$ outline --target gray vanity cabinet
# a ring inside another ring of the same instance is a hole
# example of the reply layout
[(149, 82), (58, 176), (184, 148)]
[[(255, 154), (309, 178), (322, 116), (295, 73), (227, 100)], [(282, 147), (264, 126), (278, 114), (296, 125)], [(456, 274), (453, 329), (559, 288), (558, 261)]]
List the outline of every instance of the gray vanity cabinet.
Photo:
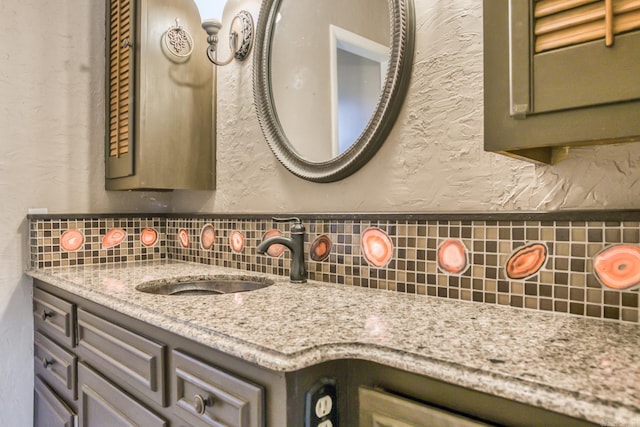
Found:
[[(352, 359), (326, 361), (291, 372), (276, 372), (195, 342), (75, 295), (36, 279), (33, 300), (35, 327), (34, 345), (35, 391), (35, 427), (73, 426), (77, 417), (79, 427), (122, 426), (209, 427), (302, 427), (305, 419), (313, 419), (314, 404), (310, 404), (319, 385), (333, 384), (336, 398), (332, 405), (338, 425), (344, 427), (415, 426), (425, 419), (444, 420), (457, 426), (490, 425), (568, 427), (594, 427), (591, 423), (376, 363)], [(68, 329), (64, 319), (73, 319)]]
[[(34, 368), (36, 376), (34, 387), (34, 425), (38, 427), (49, 426), (107, 427), (122, 426), (202, 426), (255, 427), (296, 425), (287, 423), (284, 374), (274, 374), (194, 343), (140, 321), (127, 317), (36, 280), (34, 289), (33, 310), (35, 328), (34, 337)], [(267, 416), (267, 404), (272, 408)]]

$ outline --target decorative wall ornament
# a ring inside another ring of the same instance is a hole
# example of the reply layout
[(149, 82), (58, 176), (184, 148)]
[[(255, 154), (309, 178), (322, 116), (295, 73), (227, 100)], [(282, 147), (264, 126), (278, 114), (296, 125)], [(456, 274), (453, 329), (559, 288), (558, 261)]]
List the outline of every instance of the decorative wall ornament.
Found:
[(467, 270), (468, 264), (468, 252), (466, 247), (462, 241), (457, 239), (448, 239), (443, 242), (440, 245), (437, 252), (437, 260), (438, 266), (443, 272), (455, 275), (463, 274)]
[(245, 244), (245, 238), (242, 232), (238, 231), (239, 230), (235, 230), (230, 233), (229, 238), (229, 243), (231, 248), (234, 253), (239, 253), (243, 251)]
[(143, 246), (147, 247), (151, 247), (157, 243), (158, 239), (158, 234), (156, 230), (152, 228), (146, 228), (141, 231), (140, 236), (140, 241)]
[(312, 243), (310, 249), (310, 258), (314, 261), (318, 262), (323, 261), (328, 258), (331, 252), (332, 246), (332, 242), (330, 238), (326, 235), (321, 235), (316, 238)]
[(371, 266), (378, 267), (384, 267), (391, 261), (393, 254), (393, 242), (386, 232), (376, 227), (371, 227), (362, 232), (361, 237), (361, 247), (364, 258)]
[(102, 242), (102, 249), (109, 249), (119, 245), (126, 239), (127, 235), (126, 231), (120, 228), (113, 228), (108, 231), (103, 237)]
[(190, 237), (188, 231), (185, 229), (179, 229), (178, 232), (178, 238), (180, 245), (184, 248), (188, 248), (190, 245)]
[[(281, 256), (284, 252), (286, 246), (279, 244), (273, 244), (267, 249), (266, 254), (272, 257), (277, 257)], [(277, 229), (271, 229), (264, 233), (262, 240), (263, 241), (271, 237), (282, 236), (282, 233)]]
[(69, 252), (73, 252), (79, 250), (82, 246), (84, 242), (84, 234), (80, 230), (74, 229), (70, 229), (63, 232), (60, 238), (60, 248), (64, 251)]
[(506, 263), (505, 270), (506, 276), (511, 279), (518, 280), (525, 279), (537, 273), (543, 266), (547, 258), (548, 251), (546, 245), (542, 243), (533, 243), (519, 248), (515, 250)]
[(185, 28), (180, 25), (179, 21), (176, 17), (175, 25), (168, 28), (166, 32), (162, 36), (166, 50), (171, 54), (179, 58), (185, 58), (190, 56), (193, 51), (194, 45), (193, 39), (189, 32)]
[(210, 250), (213, 246), (215, 242), (215, 230), (212, 224), (207, 224), (203, 226), (200, 235), (200, 242), (202, 249), (206, 250)]
[(617, 290), (627, 290), (636, 286), (640, 285), (640, 247), (635, 245), (627, 244), (620, 244), (607, 247), (598, 253), (593, 258), (593, 263), (594, 273), (599, 282), (605, 287)]

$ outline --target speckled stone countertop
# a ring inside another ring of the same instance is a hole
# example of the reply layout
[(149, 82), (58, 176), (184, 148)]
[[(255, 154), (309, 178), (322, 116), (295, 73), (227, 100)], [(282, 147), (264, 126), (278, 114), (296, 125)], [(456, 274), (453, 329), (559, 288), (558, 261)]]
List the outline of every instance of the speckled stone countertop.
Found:
[(251, 276), (257, 274), (218, 267), (171, 261), (57, 268), (28, 271), (29, 275), (87, 299), (237, 357), (275, 371), (292, 371), (329, 360), (352, 358), (369, 360), (469, 388), (610, 426), (640, 426), (640, 327), (634, 325), (503, 307), (322, 283), (291, 284), (284, 277), (266, 276), (277, 281), (273, 286), (251, 292), (210, 296), (160, 296), (136, 291), (134, 287), (142, 282), (188, 276), (203, 277), (229, 274)]

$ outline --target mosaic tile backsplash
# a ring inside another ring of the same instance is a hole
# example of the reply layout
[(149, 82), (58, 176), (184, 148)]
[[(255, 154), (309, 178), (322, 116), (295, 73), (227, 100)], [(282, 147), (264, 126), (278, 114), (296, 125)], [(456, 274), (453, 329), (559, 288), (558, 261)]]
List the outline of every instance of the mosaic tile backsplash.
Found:
[[(39, 219), (31, 218), (29, 242), (31, 267), (42, 268), (107, 263), (114, 263), (163, 259), (167, 259), (166, 246), (163, 241), (166, 234), (166, 218), (157, 217), (113, 218), (84, 218), (75, 216), (71, 218)], [(157, 238), (151, 245), (146, 230), (155, 230)]]
[[(639, 316), (638, 285), (640, 281), (640, 221), (633, 221), (457, 220), (408, 219), (385, 214), (382, 220), (369, 219), (372, 215), (334, 219), (326, 215), (315, 217), (304, 215), (302, 222), (306, 228), (305, 249), (309, 279), (406, 293), (539, 310), (638, 323)], [(160, 259), (174, 259), (279, 275), (289, 275), (290, 253), (281, 247), (272, 247), (268, 255), (258, 255), (255, 250), (265, 235), (281, 234), (288, 237), (290, 224), (275, 223), (269, 216), (259, 217), (204, 216), (200, 215), (121, 218), (52, 218), (33, 216), (30, 222), (31, 266), (39, 268)], [(65, 250), (60, 243), (62, 234), (69, 229), (82, 231), (84, 241), (78, 250)], [(107, 236), (120, 236), (125, 235), (122, 242), (108, 249), (112, 241), (104, 242)], [(158, 241), (146, 247), (153, 230), (157, 233)]]

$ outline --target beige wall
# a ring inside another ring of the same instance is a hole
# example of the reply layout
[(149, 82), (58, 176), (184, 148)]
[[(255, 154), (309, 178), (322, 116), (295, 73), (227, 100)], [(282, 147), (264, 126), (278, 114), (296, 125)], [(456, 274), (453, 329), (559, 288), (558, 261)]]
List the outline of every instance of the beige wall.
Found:
[[(390, 136), (373, 160), (353, 176), (333, 184), (315, 184), (298, 179), (283, 168), (270, 152), (260, 130), (253, 104), (251, 80), (252, 66), (250, 62), (232, 64), (219, 71), (218, 92), (217, 192), (213, 193), (180, 192), (174, 195), (172, 206), (176, 211), (263, 212), (296, 211), (300, 212), (477, 211), (636, 208), (640, 206), (640, 144), (573, 149), (566, 160), (554, 166), (537, 166), (483, 151), (482, 2), (475, 0), (444, 1), (414, 0), (417, 17), (416, 49), (412, 81), (403, 110)], [(249, 9), (257, 15), (260, 1), (252, 0), (232, 0), (226, 13), (232, 13), (240, 7)]]
[(31, 295), (31, 281), (21, 274), (27, 264), (27, 224), (25, 218), (29, 207), (47, 207), (50, 212), (107, 212), (162, 211), (168, 209), (170, 195), (149, 193), (108, 193), (104, 191), (103, 141), (104, 137), (104, 2), (80, 0), (54, 1), (0, 1), (0, 155), (0, 301), (0, 426), (32, 426), (33, 369)]

